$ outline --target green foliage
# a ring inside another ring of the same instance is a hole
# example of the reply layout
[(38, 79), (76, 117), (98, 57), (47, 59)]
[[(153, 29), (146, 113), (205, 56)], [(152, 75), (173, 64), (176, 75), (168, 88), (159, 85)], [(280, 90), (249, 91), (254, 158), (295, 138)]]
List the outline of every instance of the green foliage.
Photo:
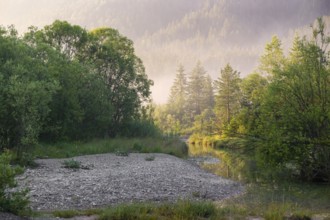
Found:
[(89, 209), (87, 210), (59, 210), (52, 212), (52, 213), (54, 217), (63, 218), (72, 218), (78, 216), (85, 216), (98, 215), (102, 213), (102, 210), (98, 209)]
[(264, 145), (259, 150), (260, 155), (263, 162), (278, 168), (284, 169), (290, 166), (296, 167), (296, 173), (298, 170), (300, 178), (311, 181), (330, 181), (330, 166), (329, 162), (330, 148), (329, 142), (330, 124), (330, 93), (329, 89), (330, 85), (330, 73), (327, 54), (330, 52), (325, 49), (328, 44), (321, 20), (319, 20), (318, 28), (316, 26), (317, 33), (312, 40), (302, 39), (296, 38), (294, 45), (288, 58), (283, 58), (284, 60), (281, 65), (273, 64), (272, 68), (269, 72), (271, 79), (263, 101), (261, 120), (262, 120), (260, 133), (264, 136), (266, 140)]
[(17, 164), (23, 167), (35, 168), (39, 166), (38, 165), (35, 161), (35, 156), (32, 154), (31, 153), (23, 152), (20, 157), (18, 157), (14, 158), (15, 165), (16, 164)]
[[(313, 214), (322, 213), (328, 213), (329, 188), (329, 184), (322, 184), (308, 183), (294, 180), (285, 174), (281, 176), (278, 175), (271, 179), (269, 175), (264, 175), (263, 167), (259, 167), (255, 162), (255, 145), (260, 141), (234, 138), (222, 139), (215, 144), (221, 149), (210, 146), (200, 145), (189, 145), (189, 150), (191, 155), (199, 157), (204, 156), (211, 156), (219, 159), (220, 163), (211, 164), (205, 163), (202, 167), (212, 172), (224, 177), (247, 182), (245, 185), (246, 189), (245, 193), (235, 198), (231, 198), (221, 203), (220, 216), (225, 216), (228, 218), (244, 219), (248, 216), (257, 216), (272, 219), (272, 216), (278, 219), (299, 217), (304, 218), (311, 218)], [(202, 195), (196, 191), (194, 196), (199, 197)], [(270, 172), (275, 172), (273, 168)]]
[(207, 107), (201, 114), (196, 116), (194, 121), (193, 128), (192, 128), (194, 133), (196, 134), (205, 135), (211, 135), (215, 130), (217, 126), (216, 126), (215, 122), (216, 120), (215, 115), (212, 109), (208, 109)]
[(187, 108), (187, 103), (188, 93), (187, 88), (188, 84), (186, 75), (184, 72), (184, 66), (180, 65), (177, 72), (176, 77), (172, 86), (171, 89), (167, 106), (168, 110), (168, 114), (173, 115), (174, 118), (180, 122), (180, 124), (184, 123), (185, 121), (186, 114)]
[(264, 97), (268, 84), (267, 80), (258, 73), (253, 73), (244, 78), (240, 84), (241, 93), (242, 95), (241, 104), (241, 108), (239, 112), (234, 119), (233, 123), (237, 127), (230, 125), (229, 130), (234, 130), (230, 132), (238, 135), (246, 135), (254, 137), (260, 137), (260, 119), (262, 104)]
[(0, 171), (1, 169), (0, 176), (0, 211), (5, 212), (10, 212), (15, 214), (24, 215), (29, 211), (28, 207), (29, 201), (27, 197), (28, 190), (26, 190), (15, 192), (6, 192), (11, 188), (16, 187), (15, 175), (22, 173), (22, 168), (15, 166), (11, 166), (10, 163), (12, 159), (12, 155), (7, 151), (6, 151), (0, 155)]
[(198, 62), (193, 70), (189, 76), (189, 78), (187, 90), (189, 95), (187, 100), (188, 100), (187, 108), (188, 112), (187, 113), (190, 118), (190, 121), (193, 122), (195, 116), (200, 115), (205, 109), (214, 107), (213, 106), (213, 101), (214, 103), (213, 96), (212, 83), (209, 77), (203, 67), (202, 67), (200, 62)]
[(115, 153), (116, 156), (128, 157), (129, 156), (129, 152), (126, 150), (116, 150)]
[[(179, 66), (177, 74), (171, 89), (171, 93), (167, 104), (163, 106), (157, 106), (153, 116), (156, 122), (156, 125), (160, 128), (162, 132), (168, 136), (175, 136), (185, 134), (198, 133), (196, 132), (209, 133), (211, 129), (207, 124), (213, 116), (212, 110), (214, 105), (214, 97), (211, 77), (205, 71), (200, 62), (198, 62), (195, 67), (189, 75), (187, 79), (183, 66)], [(202, 122), (204, 119), (209, 121)]]
[(217, 117), (217, 122), (220, 129), (224, 130), (230, 123), (232, 119), (237, 113), (239, 109), (240, 105), (240, 86), (239, 88), (240, 80), (238, 71), (234, 71), (230, 64), (227, 64), (225, 68), (221, 70), (220, 76), (215, 83), (216, 95), (215, 113)]
[(155, 159), (155, 157), (156, 156), (153, 155), (145, 157), (145, 160), (148, 161), (154, 161)]
[(152, 204), (139, 204), (125, 205), (121, 205), (107, 209), (101, 214), (100, 219), (103, 220), (111, 219), (117, 220), (146, 219), (179, 219), (183, 220), (198, 219), (216, 219), (218, 210), (213, 203), (207, 202), (181, 201), (179, 201), (174, 204), (162, 204), (158, 205)]
[(58, 81), (50, 74), (51, 70), (46, 67), (45, 60), (39, 58), (40, 55), (38, 50), (30, 46), (24, 42), (15, 35), (10, 35), (10, 31), (0, 34), (0, 85), (1, 108), (0, 123), (0, 149), (7, 148), (16, 148), (18, 156), (24, 148), (35, 144), (50, 111), (49, 103), (51, 102), (52, 96), (58, 88)]
[(38, 144), (35, 148), (31, 149), (31, 153), (37, 157), (42, 158), (68, 158), (76, 156), (95, 154), (111, 153), (115, 153), (117, 151), (129, 153), (129, 152), (152, 153), (164, 153), (173, 155), (181, 158), (186, 157), (187, 153), (187, 145), (177, 138), (165, 138), (167, 139), (159, 138), (133, 138), (129, 139), (125, 138), (117, 138), (115, 139), (109, 139), (95, 140), (82, 143), (83, 142), (66, 142), (50, 144)]
[[(149, 99), (152, 81), (147, 78), (142, 62), (134, 53), (132, 42), (117, 31), (110, 28), (101, 28), (88, 32), (82, 28), (64, 21), (57, 21), (41, 30), (33, 29), (26, 35), (25, 39), (36, 46), (47, 45), (53, 48), (62, 55), (60, 59), (56, 59), (57, 65), (51, 66), (55, 70), (59, 70), (56, 76), (59, 80), (61, 88), (55, 96), (51, 104), (53, 109), (51, 113), (49, 122), (42, 137), (46, 140), (95, 138), (96, 137), (123, 135), (136, 135), (137, 130), (147, 133), (141, 135), (155, 135), (149, 131), (152, 127), (135, 122), (139, 117), (142, 104)], [(141, 125), (138, 129), (133, 125)]]
[(69, 160), (65, 160), (63, 163), (63, 165), (65, 168), (74, 169), (80, 169), (81, 167), (81, 162), (73, 159)]
[(176, 217), (179, 219), (191, 219), (206, 218), (215, 217), (216, 215), (216, 210), (215, 205), (209, 202), (196, 202), (184, 201), (180, 201), (177, 205), (181, 208), (176, 210), (177, 212)]
[(157, 218), (151, 216), (150, 214), (153, 208), (153, 207), (149, 205), (138, 204), (134, 204), (132, 205), (121, 205), (117, 207), (110, 209), (107, 210), (100, 216), (100, 220), (128, 220), (150, 219), (155, 219)]
[[(261, 173), (269, 178), (288, 177), (296, 177), (308, 181), (330, 182), (330, 165), (329, 161), (330, 151), (330, 142), (329, 138), (330, 128), (330, 82), (329, 53), (328, 44), (330, 39), (325, 33), (323, 21), (319, 18), (318, 26), (313, 28), (313, 39), (302, 38), (296, 37), (289, 56), (285, 57), (282, 50), (280, 41), (277, 37), (273, 37), (271, 42), (266, 45), (265, 54), (261, 57), (259, 70), (264, 76), (257, 73), (250, 75), (241, 81), (238, 77), (238, 73), (228, 65), (221, 73), (221, 77), (216, 83), (217, 92), (216, 97), (216, 107), (214, 111), (216, 118), (216, 123), (211, 124), (214, 119), (207, 120), (202, 114), (195, 118), (195, 127), (200, 128), (199, 133), (190, 138), (196, 143), (203, 143), (206, 135), (211, 137), (212, 131), (222, 135), (222, 138), (229, 137), (243, 137), (253, 140), (254, 151), (259, 167), (263, 169)], [(205, 121), (211, 132), (205, 132), (202, 128)]]
[(135, 55), (132, 41), (120, 35), (118, 31), (110, 28), (101, 28), (93, 30), (89, 33), (91, 41), (82, 55), (87, 62), (95, 65), (93, 69), (104, 81), (108, 91), (108, 98), (113, 108), (112, 125), (108, 127), (108, 134), (114, 137), (121, 127), (120, 125), (130, 122), (134, 119), (139, 116), (139, 109), (144, 101), (148, 101), (150, 94), (150, 86), (154, 83), (148, 79), (141, 60)]
[(134, 137), (141, 136), (158, 136), (158, 131), (150, 117), (152, 109), (148, 107), (150, 92), (150, 87), (153, 83), (146, 75), (142, 61), (135, 55), (132, 41), (123, 36), (116, 30), (109, 28), (102, 28), (89, 32), (77, 25), (72, 25), (65, 21), (57, 21), (41, 29), (32, 26), (22, 38), (18, 37), (17, 32), (14, 28), (1, 29), (0, 38), (0, 151), (5, 148), (16, 149), (18, 159), (29, 147), (37, 144), (40, 139), (47, 142), (63, 140), (79, 140), (121, 135)]
[(144, 107), (143, 105), (139, 114), (139, 117), (132, 121), (121, 126), (120, 133), (121, 134), (128, 137), (132, 138), (133, 137), (140, 137), (144, 138), (149, 137), (159, 137), (160, 135), (160, 131), (153, 119), (154, 110), (155, 110), (154, 106), (151, 104), (145, 106)]
[(267, 219), (282, 219), (286, 218), (291, 219), (311, 219), (314, 213), (328, 213), (327, 208), (327, 201), (328, 193), (327, 195), (328, 186), (316, 185), (308, 185), (300, 183), (289, 182), (283, 181), (276, 184), (251, 184), (248, 188), (246, 194), (238, 198), (233, 199), (226, 204), (229, 206), (235, 205), (233, 206), (243, 207), (251, 215), (255, 215), (262, 216)]
[(260, 61), (260, 66), (259, 68), (262, 73), (270, 79), (279, 71), (282, 70), (285, 63), (285, 58), (283, 53), (283, 49), (281, 47), (281, 43), (280, 39), (276, 36), (273, 36), (271, 42), (266, 45), (264, 55), (261, 56)]

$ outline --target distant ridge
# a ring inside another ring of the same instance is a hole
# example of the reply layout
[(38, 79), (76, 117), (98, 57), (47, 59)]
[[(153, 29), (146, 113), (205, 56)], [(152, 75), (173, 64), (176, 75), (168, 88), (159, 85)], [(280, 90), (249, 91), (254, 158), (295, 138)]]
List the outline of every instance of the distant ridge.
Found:
[(183, 64), (188, 73), (199, 59), (212, 78), (216, 78), (221, 68), (229, 61), (234, 68), (241, 72), (243, 76), (253, 71), (258, 62), (258, 58), (262, 52), (265, 44), (275, 34), (284, 40), (283, 44), (290, 40), (295, 30), (305, 30), (317, 17), (330, 15), (330, 0), (324, 0), (191, 0), (97, 0), (93, 1), (87, 0), (58, 0), (54, 1), (42, 0), (13, 0), (9, 1), (0, 0), (0, 24), (5, 25), (14, 24), (20, 31), (24, 31), (28, 26), (33, 25), (41, 27), (52, 22), (56, 19), (67, 20), (72, 23), (78, 24), (89, 29), (101, 26), (112, 26), (134, 41), (137, 53), (142, 59), (145, 65), (148, 75), (155, 80), (154, 95), (155, 102), (165, 102), (167, 98), (166, 94), (172, 81), (179, 63)]

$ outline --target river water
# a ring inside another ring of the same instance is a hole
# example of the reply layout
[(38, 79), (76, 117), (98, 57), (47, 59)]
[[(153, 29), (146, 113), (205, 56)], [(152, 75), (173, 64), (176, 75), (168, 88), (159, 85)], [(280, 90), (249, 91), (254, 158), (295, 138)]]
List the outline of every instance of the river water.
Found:
[(251, 169), (251, 161), (249, 161), (241, 155), (237, 154), (237, 153), (226, 150), (216, 149), (211, 146), (207, 146), (191, 144), (188, 144), (188, 148), (189, 158), (188, 160), (213, 173), (220, 176), (240, 181), (244, 181), (248, 180), (251, 176), (250, 167)]

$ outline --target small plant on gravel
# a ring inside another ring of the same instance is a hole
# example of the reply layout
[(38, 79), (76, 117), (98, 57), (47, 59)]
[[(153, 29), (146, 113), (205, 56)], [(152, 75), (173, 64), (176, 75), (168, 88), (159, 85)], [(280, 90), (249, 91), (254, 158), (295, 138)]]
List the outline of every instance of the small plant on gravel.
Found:
[(121, 156), (128, 157), (129, 156), (129, 152), (128, 151), (118, 150), (115, 152), (116, 157), (117, 156)]
[(192, 196), (196, 198), (200, 198), (201, 197), (201, 193), (198, 191), (194, 191), (193, 193), (192, 191)]
[(87, 165), (81, 165), (81, 167), (80, 168), (85, 170), (89, 170), (93, 168), (95, 166), (93, 164), (89, 164)]
[(79, 161), (77, 161), (73, 159), (69, 160), (67, 160), (63, 162), (64, 168), (75, 169), (80, 169), (81, 167), (81, 162)]
[(156, 156), (153, 155), (145, 157), (145, 160), (148, 161), (154, 161), (155, 159), (155, 157)]

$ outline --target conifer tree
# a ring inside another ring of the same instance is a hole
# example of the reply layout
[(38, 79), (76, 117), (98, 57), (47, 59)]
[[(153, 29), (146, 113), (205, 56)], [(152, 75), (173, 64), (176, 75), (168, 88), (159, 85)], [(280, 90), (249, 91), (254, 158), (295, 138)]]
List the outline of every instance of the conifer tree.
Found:
[(189, 77), (188, 88), (187, 90), (189, 95), (188, 96), (188, 101), (187, 106), (188, 116), (190, 119), (192, 123), (195, 117), (195, 116), (200, 115), (204, 110), (208, 108), (212, 108), (213, 104), (213, 97), (212, 80), (207, 74), (204, 68), (202, 67), (200, 62), (199, 61), (191, 73)]
[(216, 95), (215, 98), (215, 111), (219, 125), (223, 128), (225, 126), (229, 124), (233, 116), (238, 112), (240, 105), (240, 91), (239, 84), (241, 80), (239, 76), (239, 72), (234, 70), (228, 62), (225, 68), (221, 70), (219, 78), (215, 82)]
[(173, 84), (171, 88), (170, 94), (168, 102), (168, 110), (170, 114), (174, 116), (177, 121), (178, 119), (181, 123), (184, 121), (187, 103), (187, 80), (186, 75), (184, 71), (184, 67), (180, 64), (179, 67), (177, 71), (176, 77)]

